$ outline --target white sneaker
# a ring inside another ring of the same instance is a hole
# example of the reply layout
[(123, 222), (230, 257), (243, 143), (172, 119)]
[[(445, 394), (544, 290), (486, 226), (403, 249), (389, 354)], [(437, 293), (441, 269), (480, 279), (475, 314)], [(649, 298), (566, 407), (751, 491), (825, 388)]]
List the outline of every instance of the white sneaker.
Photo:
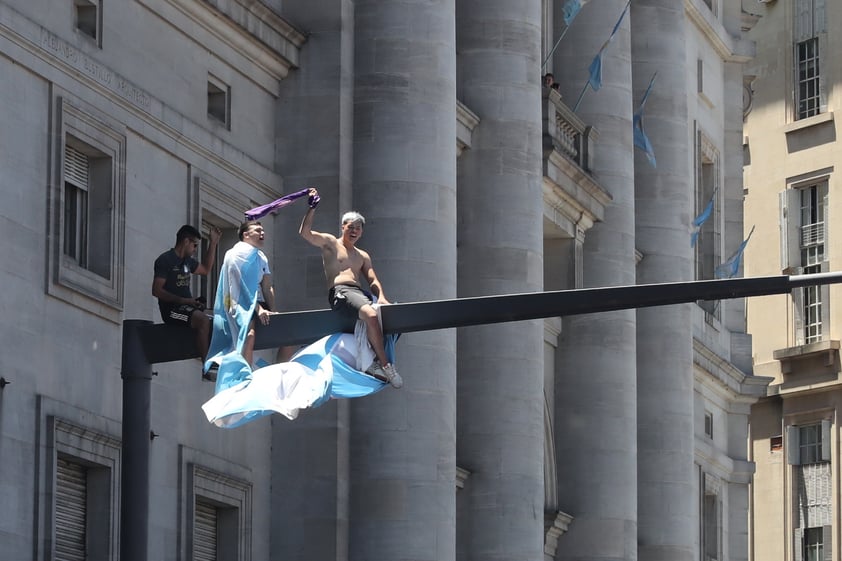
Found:
[(403, 385), (403, 381), (401, 377), (397, 372), (393, 364), (388, 364), (382, 368), (389, 383), (395, 388), (401, 388)]
[(398, 388), (402, 387), (403, 383), (402, 379), (395, 369), (393, 365), (389, 364), (383, 367), (376, 358), (365, 372), (381, 380), (390, 383), (393, 387)]

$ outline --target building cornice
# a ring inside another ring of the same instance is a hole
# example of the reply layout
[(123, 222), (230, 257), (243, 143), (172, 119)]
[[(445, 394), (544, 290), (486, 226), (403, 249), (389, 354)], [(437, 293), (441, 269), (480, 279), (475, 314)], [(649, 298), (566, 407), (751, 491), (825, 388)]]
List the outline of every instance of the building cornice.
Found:
[(710, 44), (724, 61), (742, 63), (750, 61), (755, 55), (755, 46), (753, 42), (740, 38), (733, 37), (722, 25), (707, 6), (703, 4), (701, 0), (684, 0), (685, 12), (690, 20), (708, 40)]
[(727, 360), (709, 348), (701, 341), (695, 337), (693, 338), (694, 364), (703, 372), (711, 375), (703, 378), (717, 382), (718, 389), (723, 392), (725, 397), (730, 401), (736, 403), (753, 404), (766, 394), (766, 389), (769, 383), (773, 381), (772, 377), (748, 376)]
[(256, 70), (266, 75), (264, 79), (244, 69), (242, 64), (235, 60), (226, 60), (233, 67), (242, 69), (249, 77), (274, 96), (278, 95), (278, 83), (287, 76), (290, 69), (298, 67), (300, 49), (307, 37), (262, 3), (254, 0), (137, 0), (145, 7), (178, 29), (201, 29), (205, 34), (192, 33), (190, 38), (224, 60), (226, 55), (211, 43), (218, 41), (229, 48)]

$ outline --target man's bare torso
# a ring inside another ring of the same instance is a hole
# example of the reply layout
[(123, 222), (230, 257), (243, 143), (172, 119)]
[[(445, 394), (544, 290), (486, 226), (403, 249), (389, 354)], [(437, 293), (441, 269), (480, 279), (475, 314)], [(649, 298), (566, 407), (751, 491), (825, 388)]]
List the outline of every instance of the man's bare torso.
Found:
[(361, 279), (365, 260), (361, 251), (352, 246), (347, 248), (338, 238), (331, 243), (323, 247), (322, 251), (323, 265), (328, 289), (340, 284), (355, 284), (362, 287)]

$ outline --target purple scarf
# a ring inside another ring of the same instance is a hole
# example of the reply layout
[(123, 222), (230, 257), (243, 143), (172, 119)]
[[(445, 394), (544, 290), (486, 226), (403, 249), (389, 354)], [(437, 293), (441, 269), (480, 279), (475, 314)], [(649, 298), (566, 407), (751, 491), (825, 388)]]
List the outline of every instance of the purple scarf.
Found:
[(282, 197), (270, 203), (245, 211), (245, 217), (246, 221), (257, 220), (272, 212), (276, 211), (283, 207), (308, 194), (309, 188), (303, 189)]

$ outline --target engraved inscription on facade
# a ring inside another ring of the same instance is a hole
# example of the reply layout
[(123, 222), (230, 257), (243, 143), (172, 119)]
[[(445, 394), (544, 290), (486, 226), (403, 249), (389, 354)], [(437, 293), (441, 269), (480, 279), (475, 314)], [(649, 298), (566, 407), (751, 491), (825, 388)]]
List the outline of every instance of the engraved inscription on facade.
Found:
[(41, 32), (41, 46), (73, 66), (104, 86), (118, 94), (133, 104), (146, 110), (150, 109), (152, 102), (151, 96), (108, 68), (90, 58), (71, 45), (42, 27)]

